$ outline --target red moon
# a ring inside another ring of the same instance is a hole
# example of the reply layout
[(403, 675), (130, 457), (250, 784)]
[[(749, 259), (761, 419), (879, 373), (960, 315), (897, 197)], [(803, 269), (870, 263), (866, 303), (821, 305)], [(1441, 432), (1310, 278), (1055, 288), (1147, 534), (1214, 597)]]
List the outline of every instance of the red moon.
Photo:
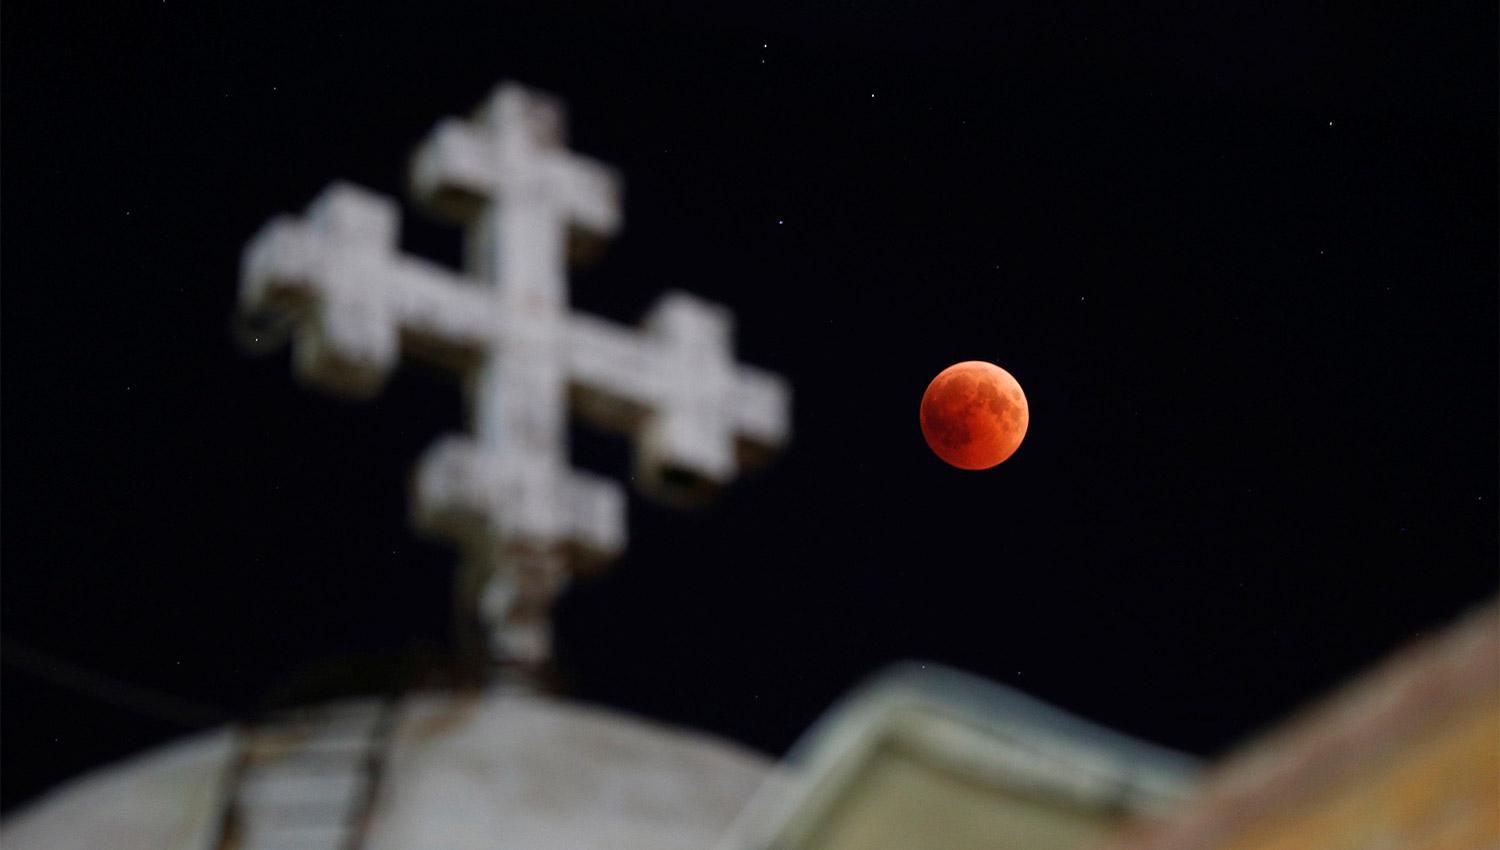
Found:
[(946, 368), (933, 379), (923, 395), (920, 406), (921, 429), (928, 445), (944, 461), (960, 469), (981, 470), (996, 466), (1011, 456), (1023, 441), (1029, 422), (1029, 406), (1020, 385), (1009, 372), (991, 363), (980, 361), (964, 361)]

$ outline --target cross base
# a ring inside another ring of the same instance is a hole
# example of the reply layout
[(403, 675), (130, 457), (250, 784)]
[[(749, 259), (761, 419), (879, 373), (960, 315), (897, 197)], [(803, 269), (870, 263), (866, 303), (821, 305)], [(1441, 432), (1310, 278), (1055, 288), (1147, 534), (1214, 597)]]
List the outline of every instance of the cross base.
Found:
[(565, 551), (512, 546), (498, 552), (471, 552), (461, 563), (455, 603), (456, 638), (461, 659), (483, 677), (485, 670), (497, 668), (530, 678), (544, 675), (552, 657), (553, 637), (550, 613), (553, 603), (568, 583), (569, 557)]

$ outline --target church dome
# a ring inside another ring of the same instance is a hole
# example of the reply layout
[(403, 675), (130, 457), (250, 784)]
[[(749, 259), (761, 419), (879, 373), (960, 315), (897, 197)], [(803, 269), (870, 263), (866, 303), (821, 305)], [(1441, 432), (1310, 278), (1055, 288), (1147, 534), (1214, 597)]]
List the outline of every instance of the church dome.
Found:
[(9, 850), (110, 846), (122, 850), (200, 850), (205, 847), (339, 849), (361, 833), (365, 850), (407, 850), (430, 847), (448, 850), (698, 848), (713, 845), (769, 774), (769, 760), (726, 741), (571, 702), (496, 689), (482, 694), (431, 692), (409, 695), (393, 703), (364, 699), (322, 705), (252, 730), (219, 730), (175, 743), (84, 777), (54, 791), (8, 820), (1, 843)]

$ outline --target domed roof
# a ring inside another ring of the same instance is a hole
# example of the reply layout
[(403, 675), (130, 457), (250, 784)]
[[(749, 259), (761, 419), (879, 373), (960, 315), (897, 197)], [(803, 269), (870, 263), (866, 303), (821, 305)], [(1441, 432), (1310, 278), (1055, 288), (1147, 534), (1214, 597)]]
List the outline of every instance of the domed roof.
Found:
[(308, 826), (296, 838), (269, 813), (279, 802), (306, 806), (327, 793), (359, 796), (356, 785), (376, 776), (363, 819), (367, 850), (443, 847), (449, 850), (699, 848), (713, 844), (768, 775), (766, 758), (705, 734), (677, 729), (566, 701), (497, 690), (479, 694), (431, 692), (404, 697), (391, 708), (377, 762), (354, 764), (358, 776), (302, 769), (316, 752), (328, 753), (341, 718), (376, 715), (382, 704), (374, 699), (329, 705), (247, 736), (225, 729), (194, 737), (96, 772), (56, 790), (6, 822), (1, 843), (9, 850), (94, 846), (162, 850), (216, 847), (228, 801), (261, 813), (240, 818), (240, 846), (337, 846), (342, 833)]

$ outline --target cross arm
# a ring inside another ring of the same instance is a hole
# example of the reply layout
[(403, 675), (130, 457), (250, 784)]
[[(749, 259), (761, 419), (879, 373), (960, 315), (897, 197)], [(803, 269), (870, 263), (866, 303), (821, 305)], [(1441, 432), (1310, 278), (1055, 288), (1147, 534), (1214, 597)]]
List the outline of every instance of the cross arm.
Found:
[(650, 408), (661, 404), (666, 394), (662, 350), (636, 329), (586, 314), (574, 313), (567, 319), (566, 346), (569, 379), (578, 411), (600, 425), (618, 430), (632, 430)]
[(791, 393), (787, 382), (779, 376), (753, 366), (741, 365), (736, 367), (730, 404), (733, 427), (738, 435), (741, 457), (746, 460), (760, 460), (786, 443), (790, 435), (790, 413)]
[(726, 483), (743, 463), (759, 459), (785, 443), (790, 433), (790, 393), (784, 381), (770, 372), (732, 363), (727, 322), (720, 308), (676, 292), (664, 298), (651, 313), (644, 330), (628, 328), (591, 316), (576, 314), (569, 319), (566, 344), (569, 379), (577, 412), (603, 426), (634, 435), (643, 485), (668, 498), (697, 496), (702, 491)]
[(402, 346), (439, 357), (482, 349), (494, 343), (493, 305), (480, 290), (435, 264), (398, 254), (395, 247), (398, 212), (393, 201), (350, 184), (334, 184), (318, 196), (302, 219), (284, 216), (272, 220), (251, 240), (242, 258), (240, 308), (245, 314), (281, 319), (293, 329), (294, 365), (301, 378), (336, 393), (362, 397), (375, 393), (396, 363)]

